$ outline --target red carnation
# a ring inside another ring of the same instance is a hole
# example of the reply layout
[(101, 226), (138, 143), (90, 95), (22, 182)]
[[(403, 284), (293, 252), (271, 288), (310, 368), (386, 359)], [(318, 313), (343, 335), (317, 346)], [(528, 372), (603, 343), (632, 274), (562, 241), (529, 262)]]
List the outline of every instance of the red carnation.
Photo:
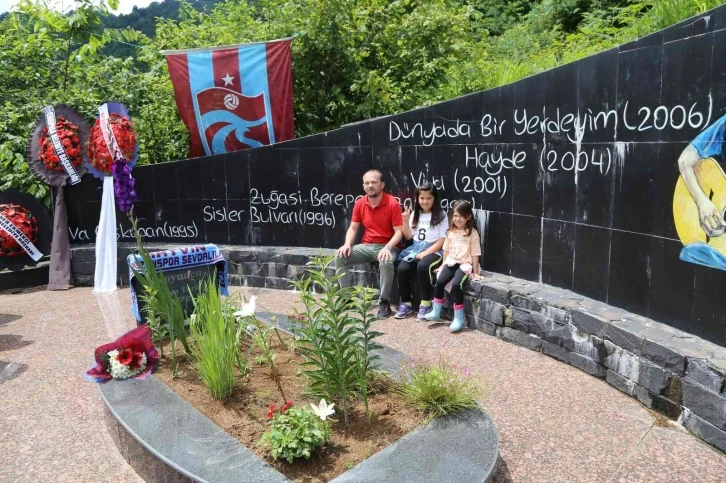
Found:
[[(32, 216), (30, 212), (21, 206), (13, 204), (4, 204), (0, 206), (0, 214), (6, 218), (18, 228), (31, 242), (36, 243), (38, 236), (38, 229), (36, 219)], [(15, 240), (4, 230), (0, 228), (0, 256), (20, 256), (26, 253)]]
[(143, 352), (134, 352), (134, 357), (132, 362), (130, 366), (133, 369), (137, 369), (142, 366), (143, 358)]
[[(103, 132), (100, 126), (100, 118), (98, 118), (91, 129), (91, 133), (89, 151), (89, 159), (92, 166), (107, 175), (111, 175), (113, 167), (114, 161), (103, 136)], [(135, 137), (129, 119), (116, 113), (109, 114), (109, 124), (124, 159), (129, 160), (133, 159), (136, 144)]]
[(133, 351), (130, 349), (124, 349), (119, 351), (118, 356), (117, 354), (116, 359), (121, 365), (129, 366), (132, 362), (134, 358)]
[(288, 401), (281, 407), (280, 412), (281, 413), (283, 413), (288, 409), (294, 405), (293, 401)]
[[(64, 148), (66, 154), (74, 167), (79, 166), (82, 161), (82, 150), (80, 141), (80, 137), (78, 132), (79, 128), (59, 115), (56, 120), (57, 134)], [(44, 163), (47, 169), (62, 172), (64, 169), (56, 152), (49, 135), (47, 127), (42, 130), (39, 142), (41, 148), (39, 157)]]
[(267, 418), (268, 420), (273, 419), (274, 415), (274, 412), (276, 408), (276, 405), (272, 404), (272, 406), (271, 404), (267, 413)]

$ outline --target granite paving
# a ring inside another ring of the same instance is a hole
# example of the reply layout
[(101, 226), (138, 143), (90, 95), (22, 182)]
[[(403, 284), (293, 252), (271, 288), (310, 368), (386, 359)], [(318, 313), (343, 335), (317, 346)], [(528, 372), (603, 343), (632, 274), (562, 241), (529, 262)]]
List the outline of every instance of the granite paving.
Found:
[[(400, 321), (393, 318), (376, 322), (375, 327), (382, 332), (381, 342), (414, 358), (435, 361), (442, 357), (486, 387), (481, 403), (499, 430), (500, 454), (494, 482), (616, 482), (674, 481), (722, 482), (726, 473), (726, 456), (602, 381), (549, 357), (472, 330), (450, 335), (447, 324), (420, 323), (411, 318)], [(130, 298), (128, 288), (107, 295), (93, 294), (88, 287), (59, 292), (36, 289), (0, 294), (0, 474), (0, 481), (32, 481), (129, 482), (142, 481), (117, 451), (105, 427), (102, 403), (95, 384), (84, 381), (83, 374), (92, 364), (94, 347), (114, 339), (136, 325), (129, 311)], [(288, 315), (299, 298), (294, 292), (255, 288), (233, 288), (233, 292), (247, 296), (257, 295), (258, 310)]]

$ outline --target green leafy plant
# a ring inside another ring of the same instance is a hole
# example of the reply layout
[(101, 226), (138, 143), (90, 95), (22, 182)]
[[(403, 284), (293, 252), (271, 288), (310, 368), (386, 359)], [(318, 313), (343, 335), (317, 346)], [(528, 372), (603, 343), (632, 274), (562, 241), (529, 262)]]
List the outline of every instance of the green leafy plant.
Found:
[(268, 416), (272, 416), (272, 428), (262, 436), (256, 445), (269, 444), (271, 457), (275, 460), (282, 458), (291, 464), (295, 458), (303, 457), (309, 459), (313, 450), (323, 445), (330, 439), (331, 425), (329, 421), (321, 419), (309, 409), (292, 406), (275, 413), (275, 407), (271, 406)]
[(282, 349), (287, 351), (288, 347), (277, 328), (277, 320), (274, 316), (272, 319), (273, 325), (269, 326), (260, 322), (255, 316), (255, 301), (256, 297), (253, 296), (250, 301), (243, 304), (240, 309), (232, 314), (237, 321), (238, 327), (238, 334), (246, 333), (250, 334), (252, 341), (244, 359), (245, 368), (252, 352), (257, 349), (259, 353), (254, 360), (255, 363), (261, 365), (267, 365), (270, 371), (270, 375), (276, 384), (284, 402), (286, 398), (275, 362), (277, 355), (274, 350), (272, 344), (272, 337), (274, 333)]
[(229, 309), (224, 309), (227, 302), (223, 302), (214, 278), (200, 282), (199, 296), (194, 297), (194, 312), (190, 320), (191, 343), (192, 355), (195, 368), (215, 399), (222, 400), (228, 397), (233, 393), (236, 383), (234, 371), (237, 355), (240, 351), (236, 325)]
[(272, 338), (273, 334), (277, 334), (278, 340), (282, 343), (283, 347), (286, 347), (276, 327), (274, 326), (266, 327), (259, 323), (251, 333), (253, 341), (253, 345), (251, 349), (258, 348), (260, 353), (255, 359), (255, 363), (268, 366), (271, 378), (275, 381), (284, 402), (286, 398), (281, 382), (279, 373), (275, 361), (277, 355), (272, 346)]
[(163, 342), (169, 335), (168, 327), (164, 324), (162, 322), (161, 318), (154, 308), (158, 307), (157, 296), (157, 292), (152, 286), (144, 286), (144, 294), (138, 297), (144, 302), (144, 312), (146, 316), (146, 322), (152, 333), (152, 340), (159, 349), (160, 357), (164, 357), (163, 346)]
[(149, 309), (153, 311), (168, 328), (168, 334), (170, 339), (173, 377), (178, 377), (178, 362), (176, 352), (176, 342), (180, 341), (186, 353), (191, 355), (191, 350), (187, 341), (184, 323), (186, 318), (182, 304), (177, 294), (171, 292), (166, 278), (162, 270), (157, 271), (153, 261), (143, 244), (143, 240), (138, 230), (138, 222), (132, 210), (128, 213), (136, 240), (138, 254), (141, 258), (141, 265), (131, 267), (135, 277), (141, 286), (150, 289), (154, 296), (148, 300), (152, 303)]
[(343, 409), (345, 423), (349, 424), (348, 400), (353, 396), (361, 396), (368, 410), (368, 382), (379, 358), (374, 351), (382, 347), (374, 339), (381, 334), (371, 329), (374, 317), (368, 313), (373, 303), (373, 289), (358, 287), (341, 288), (338, 283), (339, 275), (329, 277), (326, 272), (333, 261), (333, 257), (315, 257), (309, 262), (304, 278), (292, 283), (301, 293), (301, 299), (305, 307), (304, 315), (294, 327), (293, 331), (298, 341), (297, 348), (303, 358), (304, 374), (309, 380), (308, 393), (338, 401)]
[(433, 417), (437, 417), (477, 407), (477, 399), (481, 394), (481, 389), (470, 379), (466, 370), (463, 374), (458, 372), (450, 365), (442, 360), (435, 364), (423, 363), (415, 363), (406, 368), (405, 377), (399, 389), (404, 398), (415, 408), (426, 412)]

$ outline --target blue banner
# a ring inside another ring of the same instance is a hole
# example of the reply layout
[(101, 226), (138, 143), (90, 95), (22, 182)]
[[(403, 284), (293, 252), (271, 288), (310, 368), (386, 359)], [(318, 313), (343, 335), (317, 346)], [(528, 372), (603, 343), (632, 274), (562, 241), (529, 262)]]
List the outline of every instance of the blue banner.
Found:
[[(185, 270), (197, 267), (216, 266), (217, 280), (221, 295), (228, 296), (228, 271), (227, 262), (216, 245), (212, 244), (203, 245), (186, 247), (149, 253), (157, 271), (162, 271), (166, 273), (167, 280), (174, 279), (176, 274), (183, 274)], [(131, 311), (137, 321), (141, 321), (142, 317), (139, 309), (138, 298), (136, 292), (134, 270), (141, 271), (143, 267), (143, 261), (141, 255), (133, 254), (127, 257), (129, 268), (129, 284), (131, 288)], [(195, 286), (190, 288), (196, 289), (197, 280)], [(183, 298), (187, 294), (181, 294)]]

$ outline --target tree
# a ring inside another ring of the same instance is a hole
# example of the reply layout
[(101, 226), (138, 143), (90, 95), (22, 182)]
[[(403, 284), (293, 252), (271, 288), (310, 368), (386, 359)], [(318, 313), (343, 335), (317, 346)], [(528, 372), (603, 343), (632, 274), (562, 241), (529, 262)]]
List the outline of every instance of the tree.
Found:
[(104, 29), (100, 27), (100, 17), (108, 13), (108, 8), (117, 6), (118, 0), (102, 0), (96, 4), (88, 0), (80, 0), (77, 9), (66, 15), (50, 9), (46, 1), (34, 2), (23, 0), (17, 6), (18, 11), (6, 17), (0, 24), (0, 87), (5, 96), (0, 117), (0, 190), (15, 188), (25, 191), (49, 203), (49, 189), (31, 174), (24, 160), (26, 145), (35, 121), (44, 105), (62, 103), (72, 105), (89, 118), (93, 118), (101, 96), (118, 91), (112, 72), (122, 71), (128, 67), (123, 61), (99, 63), (99, 49), (113, 39), (135, 40), (138, 36), (133, 31)]

